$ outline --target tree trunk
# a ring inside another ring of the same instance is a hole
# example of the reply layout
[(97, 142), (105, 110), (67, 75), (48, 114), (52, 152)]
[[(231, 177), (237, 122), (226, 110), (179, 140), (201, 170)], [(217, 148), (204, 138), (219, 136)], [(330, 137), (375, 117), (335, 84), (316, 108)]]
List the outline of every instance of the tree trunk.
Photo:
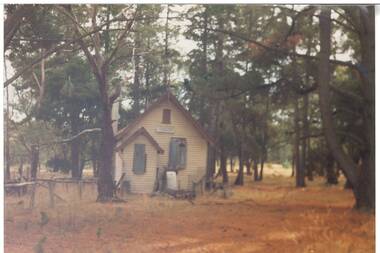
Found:
[(83, 171), (85, 166), (86, 160), (85, 162), (84, 156), (82, 153), (81, 156), (79, 168), (79, 178), (81, 179), (83, 175)]
[(292, 170), (291, 177), (294, 177), (295, 173), (295, 145), (293, 146), (292, 155)]
[(71, 170), (72, 178), (75, 179), (80, 179), (80, 163), (79, 165), (80, 159), (80, 143), (78, 139), (75, 139), (75, 140), (71, 142), (70, 153), (71, 151)]
[(165, 25), (165, 29), (164, 52), (164, 71), (163, 84), (167, 87), (169, 87), (169, 73), (170, 75), (169, 68), (169, 45), (168, 47), (169, 41), (169, 22), (170, 6), (171, 5), (167, 4), (166, 21)]
[(230, 159), (230, 172), (234, 172), (234, 164), (235, 164), (233, 156), (231, 156)]
[(24, 22), (34, 15), (34, 11), (37, 8), (33, 5), (25, 5), (27, 4), (16, 6), (16, 9), (11, 14), (7, 14), (4, 23), (4, 53), (10, 44), (14, 35), (15, 35), (20, 26), (22, 22)]
[[(5, 153), (4, 155), (5, 161), (4, 159), (5, 165), (5, 181), (9, 181), (11, 179), (10, 166), (10, 143), (9, 124), (9, 89), (10, 88), (6, 87), (6, 102), (5, 121), (5, 127), (4, 131), (5, 135), (5, 144), (4, 148)], [(7, 65), (5, 61), (4, 63), (4, 76), (7, 81)]]
[(294, 146), (295, 154), (294, 152), (295, 165), (296, 183), (296, 187), (305, 187), (304, 172), (303, 168), (301, 167), (300, 150), (300, 137), (299, 116), (299, 111), (298, 98), (296, 98), (294, 106), (295, 109), (294, 114), (294, 127), (295, 133)]
[(252, 175), (251, 168), (251, 162), (249, 158), (247, 158), (246, 161), (247, 175)]
[(111, 110), (111, 106), (104, 104), (103, 107), (103, 125), (102, 138), (100, 148), (100, 157), (98, 175), (98, 194), (97, 201), (101, 202), (105, 202), (110, 201), (113, 197), (113, 190), (114, 186), (112, 174), (114, 148), (116, 143), (113, 131), (112, 125)]
[(263, 157), (260, 159), (260, 173), (259, 180), (262, 181), (263, 179), (263, 174), (265, 159)]
[(31, 176), (32, 180), (35, 180), (37, 177), (37, 172), (39, 161), (39, 151), (37, 145), (33, 144), (32, 146), (31, 144)]
[(100, 160), (99, 158), (98, 179), (97, 183), (98, 189), (98, 194), (97, 201), (102, 202), (107, 202), (113, 200), (114, 190), (113, 172), (114, 164), (114, 150), (116, 143), (116, 139), (114, 135), (112, 123), (112, 106), (113, 102), (108, 93), (108, 89), (107, 70), (104, 68), (100, 76), (98, 76), (98, 82), (102, 103), (102, 130), (101, 143), (99, 152)]
[(93, 177), (97, 177), (98, 173), (97, 164), (98, 163), (96, 157), (94, 160), (94, 158), (90, 161), (92, 161), (93, 175)]
[(23, 168), (24, 160), (22, 157), (20, 160), (20, 164), (18, 170), (19, 176), (22, 181), (23, 179)]
[(8, 88), (6, 89), (7, 97), (7, 110), (5, 114), (5, 119), (6, 123), (5, 128), (5, 143), (4, 147), (5, 151), (4, 157), (5, 167), (5, 180), (6, 182), (10, 180), (11, 179), (10, 166), (10, 149), (9, 144), (10, 146), (9, 138), (10, 140), (9, 131), (9, 118), (8, 120), (9, 114), (9, 109), (8, 92)]
[[(208, 73), (208, 63), (207, 65), (208, 59), (208, 27), (209, 21), (208, 8), (209, 8), (206, 4), (202, 17), (203, 21), (202, 42), (202, 49), (201, 70), (203, 79), (206, 79), (206, 77)], [(207, 121), (207, 116), (205, 108), (205, 100), (204, 96), (200, 96), (200, 102), (199, 121), (203, 127), (204, 127)]]
[(361, 64), (363, 68), (361, 75), (362, 90), (366, 103), (364, 111), (365, 139), (367, 145), (367, 149), (362, 156), (362, 165), (359, 170), (358, 195), (359, 197), (357, 201), (356, 206), (361, 209), (375, 209), (375, 11), (374, 6), (363, 7), (358, 7), (360, 19), (360, 29), (359, 36), (361, 52)]
[[(75, 138), (70, 144), (70, 152), (71, 174), (73, 179), (80, 179), (80, 140), (79, 138)], [(70, 121), (71, 125), (71, 132), (73, 136), (79, 132), (78, 121), (79, 116), (80, 115), (73, 111), (71, 113), (71, 117)]]
[(260, 180), (263, 180), (263, 176), (264, 164), (266, 162), (267, 156), (267, 150), (268, 132), (268, 125), (269, 107), (269, 100), (270, 98), (268, 93), (267, 96), (265, 109), (263, 126), (262, 133), (263, 134), (262, 139), (263, 137), (263, 142), (261, 146), (261, 161), (260, 176)]
[[(302, 155), (303, 162), (302, 166), (304, 167), (304, 171), (306, 171), (307, 177), (309, 181), (313, 181), (313, 169), (311, 165), (310, 156), (310, 137), (306, 138), (304, 137), (309, 136), (309, 122), (308, 118), (309, 112), (309, 93), (306, 93), (303, 97), (303, 131), (302, 150), (303, 154)], [(305, 79), (305, 83), (307, 87), (310, 87), (311, 85), (310, 77), (312, 76), (312, 66), (309, 59), (305, 63), (306, 72)], [(307, 40), (307, 50), (306, 54), (309, 55), (311, 54), (311, 51), (313, 39), (313, 34), (309, 32)], [(308, 25), (313, 26), (313, 15), (310, 15)]]
[(308, 144), (309, 138), (305, 137), (309, 135), (309, 132), (308, 109), (309, 99), (308, 94), (303, 95), (303, 105), (302, 126), (302, 135), (303, 137), (301, 143), (302, 150), (301, 155), (301, 160), (300, 165), (302, 169), (302, 171), (307, 173), (307, 177), (309, 181), (312, 181), (313, 179), (312, 175), (312, 171), (310, 167), (308, 155), (308, 150), (309, 146)]
[(327, 181), (326, 183), (330, 185), (334, 184), (334, 185), (338, 184), (337, 174), (335, 173), (334, 166), (334, 158), (331, 153), (329, 153), (326, 158), (326, 177)]
[(141, 75), (140, 60), (140, 56), (138, 52), (136, 52), (136, 47), (137, 49), (141, 48), (141, 43), (140, 34), (141, 33), (137, 32), (135, 33), (134, 44), (135, 48), (133, 50), (133, 56), (134, 76), (134, 80), (132, 86), (132, 107), (133, 117), (135, 118), (140, 114), (141, 106), (140, 102), (141, 100), (141, 86), (140, 81)]
[(227, 166), (227, 154), (226, 154), (224, 146), (222, 144), (221, 148), (220, 161), (220, 168), (223, 178), (223, 183), (228, 183), (228, 179)]
[(237, 177), (234, 184), (237, 185), (243, 185), (244, 183), (244, 165), (243, 150), (242, 145), (241, 143), (238, 151), (239, 167), (239, 168)]
[(254, 175), (253, 177), (254, 181), (259, 181), (258, 166), (258, 159), (254, 159), (253, 161), (253, 165)]
[(212, 185), (210, 184), (214, 176), (216, 168), (215, 165), (215, 159), (216, 161), (215, 154), (215, 149), (213, 146), (209, 145), (208, 144), (207, 155), (207, 166), (206, 181), (209, 183), (205, 186), (209, 189), (211, 189)]

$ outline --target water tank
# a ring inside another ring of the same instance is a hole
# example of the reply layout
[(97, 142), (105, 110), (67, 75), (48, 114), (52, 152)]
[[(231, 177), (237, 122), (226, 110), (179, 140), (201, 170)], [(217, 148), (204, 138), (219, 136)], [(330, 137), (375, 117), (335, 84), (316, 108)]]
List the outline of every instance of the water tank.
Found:
[(166, 172), (167, 184), (167, 188), (173, 190), (178, 190), (177, 180), (176, 176), (176, 172), (172, 171), (168, 171)]

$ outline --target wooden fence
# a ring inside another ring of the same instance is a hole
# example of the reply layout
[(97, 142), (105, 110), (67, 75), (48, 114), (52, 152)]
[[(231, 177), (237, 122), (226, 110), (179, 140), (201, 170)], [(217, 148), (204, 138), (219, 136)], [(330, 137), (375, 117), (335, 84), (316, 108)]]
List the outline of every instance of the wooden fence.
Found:
[(20, 196), (26, 193), (27, 187), (31, 186), (31, 192), (29, 204), (29, 208), (33, 208), (35, 205), (35, 199), (36, 191), (37, 187), (47, 188), (49, 195), (49, 206), (53, 208), (57, 200), (64, 202), (68, 202), (56, 193), (55, 190), (57, 184), (63, 184), (67, 190), (68, 185), (76, 185), (79, 198), (81, 201), (85, 184), (96, 184), (96, 179), (86, 179), (78, 180), (66, 178), (57, 178), (53, 179), (37, 179), (34, 181), (30, 181), (15, 183), (8, 183), (4, 184), (6, 192), (16, 192)]

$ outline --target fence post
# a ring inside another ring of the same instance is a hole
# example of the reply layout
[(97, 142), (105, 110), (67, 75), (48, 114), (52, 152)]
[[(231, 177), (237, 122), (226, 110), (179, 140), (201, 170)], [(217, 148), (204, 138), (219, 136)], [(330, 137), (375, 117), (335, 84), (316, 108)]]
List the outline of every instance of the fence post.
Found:
[(49, 181), (48, 184), (49, 193), (50, 205), (51, 208), (54, 208), (55, 203), (54, 194), (55, 182)]
[(205, 181), (203, 177), (200, 182), (201, 191), (201, 195), (203, 195), (204, 191), (204, 188), (205, 184), (204, 183)]
[(82, 191), (83, 183), (80, 179), (78, 182), (78, 187), (79, 199), (82, 200)]
[(28, 207), (33, 208), (35, 204), (35, 193), (37, 185), (36, 182), (32, 185), (32, 191), (31, 193), (30, 206)]

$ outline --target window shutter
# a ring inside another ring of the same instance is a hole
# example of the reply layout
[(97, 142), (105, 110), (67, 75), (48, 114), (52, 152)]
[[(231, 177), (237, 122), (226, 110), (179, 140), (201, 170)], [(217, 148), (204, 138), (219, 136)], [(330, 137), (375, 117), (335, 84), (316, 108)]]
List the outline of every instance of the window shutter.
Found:
[(172, 138), (170, 143), (169, 158), (169, 163), (168, 165), (170, 170), (174, 170), (183, 169), (186, 167), (186, 152), (187, 154), (186, 140), (182, 138)]
[(135, 174), (143, 174), (145, 173), (146, 165), (146, 161), (145, 144), (135, 144), (134, 147), (133, 167), (133, 170)]
[(172, 138), (170, 142), (169, 155), (169, 169), (171, 169), (175, 170), (177, 166), (177, 158), (176, 160), (177, 154), (177, 146), (176, 139), (174, 138)]
[(187, 147), (186, 142), (185, 140), (181, 140), (179, 143), (179, 159), (178, 166), (181, 168), (185, 168), (186, 166), (186, 161)]

